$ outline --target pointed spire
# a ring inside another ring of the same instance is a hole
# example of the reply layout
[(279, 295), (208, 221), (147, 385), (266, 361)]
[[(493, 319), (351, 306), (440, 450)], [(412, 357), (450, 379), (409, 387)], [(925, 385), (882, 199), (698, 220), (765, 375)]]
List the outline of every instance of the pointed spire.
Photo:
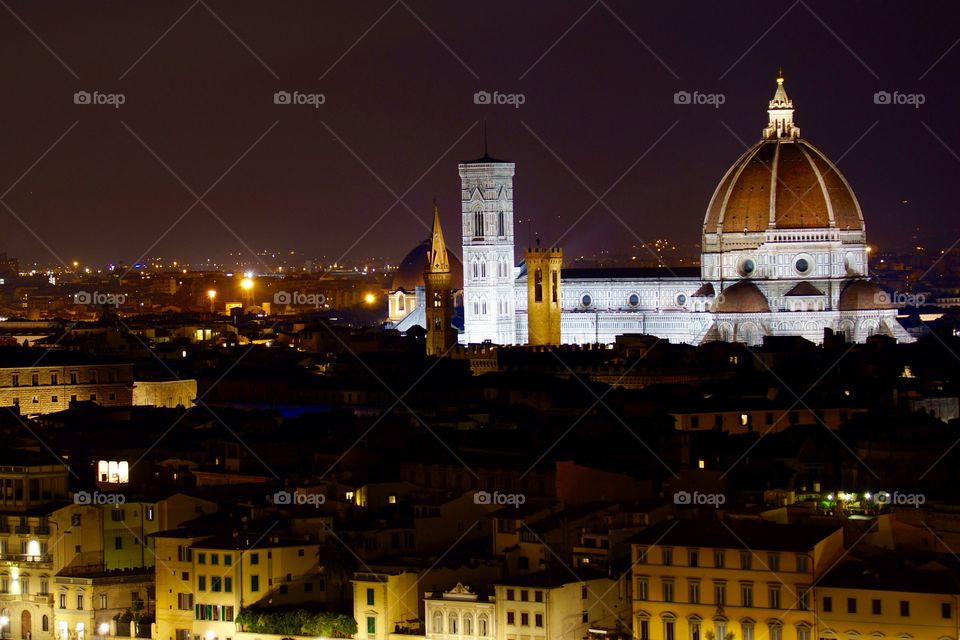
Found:
[(438, 206), (434, 200), (434, 215), (431, 242), (431, 246), (428, 253), (427, 271), (433, 273), (441, 273), (450, 271), (449, 257), (447, 252), (440, 222)]
[(792, 100), (789, 99), (784, 87), (784, 75), (781, 67), (778, 71), (776, 80), (777, 86), (773, 98), (768, 105), (768, 124), (763, 133), (763, 139), (797, 139), (800, 135), (799, 128), (794, 124), (793, 119), (794, 110)]

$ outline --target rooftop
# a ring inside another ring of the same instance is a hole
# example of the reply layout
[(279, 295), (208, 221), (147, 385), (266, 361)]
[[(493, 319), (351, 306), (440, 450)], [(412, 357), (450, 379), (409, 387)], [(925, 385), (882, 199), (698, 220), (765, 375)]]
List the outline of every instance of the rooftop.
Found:
[(765, 521), (714, 521), (665, 521), (652, 526), (631, 539), (632, 543), (641, 545), (731, 549), (757, 551), (808, 551), (821, 541), (840, 529), (839, 525), (820, 526), (807, 524), (781, 524)]

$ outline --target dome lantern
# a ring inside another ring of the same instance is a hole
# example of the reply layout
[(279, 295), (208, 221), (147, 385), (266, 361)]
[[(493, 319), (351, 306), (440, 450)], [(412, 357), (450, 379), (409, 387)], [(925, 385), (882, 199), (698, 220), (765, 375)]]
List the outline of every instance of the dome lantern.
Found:
[(784, 77), (781, 69), (776, 80), (777, 86), (773, 99), (768, 103), (768, 125), (763, 131), (762, 137), (767, 140), (774, 139), (796, 139), (800, 137), (800, 131), (793, 121), (794, 110), (792, 100), (787, 96), (784, 86)]

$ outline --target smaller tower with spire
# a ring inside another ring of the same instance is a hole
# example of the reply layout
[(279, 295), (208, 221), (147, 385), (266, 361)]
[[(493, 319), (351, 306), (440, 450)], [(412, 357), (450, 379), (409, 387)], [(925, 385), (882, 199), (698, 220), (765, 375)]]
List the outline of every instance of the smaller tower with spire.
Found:
[(455, 330), (452, 326), (452, 281), (449, 258), (440, 222), (438, 207), (434, 202), (434, 215), (430, 248), (428, 252), (424, 273), (425, 292), (426, 348), (427, 355), (443, 356), (456, 342)]
[(793, 121), (794, 108), (792, 102), (787, 95), (784, 86), (784, 76), (781, 68), (776, 79), (777, 87), (773, 98), (768, 104), (768, 125), (763, 131), (763, 139), (799, 139), (800, 131)]

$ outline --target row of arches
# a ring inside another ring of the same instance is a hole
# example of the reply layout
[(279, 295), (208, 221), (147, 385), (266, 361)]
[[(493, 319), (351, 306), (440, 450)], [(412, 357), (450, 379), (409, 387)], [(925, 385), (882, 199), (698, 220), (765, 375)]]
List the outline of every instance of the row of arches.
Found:
[(451, 611), (446, 614), (438, 610), (433, 612), (430, 621), (431, 627), (429, 631), (436, 634), (442, 634), (486, 637), (491, 635), (490, 628), (490, 619), (486, 613), (481, 613), (475, 616), (472, 612)]
[[(761, 344), (764, 335), (794, 335), (821, 336), (826, 325), (813, 321), (777, 321), (769, 323), (768, 328), (764, 327), (762, 323), (748, 320), (740, 322), (722, 322), (717, 325), (717, 334), (719, 340), (727, 342), (739, 342), (751, 345)], [(879, 320), (868, 318), (857, 322), (850, 319), (842, 320), (834, 329), (844, 337), (847, 342), (860, 341), (882, 332)]]

